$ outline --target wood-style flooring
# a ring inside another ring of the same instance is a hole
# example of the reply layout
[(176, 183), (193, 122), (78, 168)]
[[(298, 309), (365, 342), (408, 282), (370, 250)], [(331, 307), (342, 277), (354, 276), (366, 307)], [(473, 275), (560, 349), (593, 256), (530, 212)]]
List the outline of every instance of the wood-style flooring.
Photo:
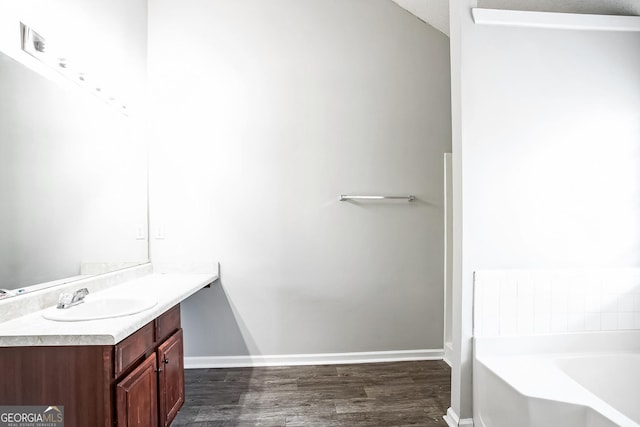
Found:
[(442, 417), (450, 405), (450, 368), (441, 360), (366, 364), (252, 368), (203, 369), (186, 370), (186, 402), (171, 426), (214, 427), (247, 427), (258, 426), (281, 427), (307, 426), (316, 427), (356, 427), (363, 426), (378, 427), (409, 426), (438, 427), (447, 426)]

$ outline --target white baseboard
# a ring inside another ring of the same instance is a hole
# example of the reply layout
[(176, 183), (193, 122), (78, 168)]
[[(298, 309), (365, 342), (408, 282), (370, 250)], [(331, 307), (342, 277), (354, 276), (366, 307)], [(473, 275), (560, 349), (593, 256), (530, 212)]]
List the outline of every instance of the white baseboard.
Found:
[(316, 365), (366, 363), (408, 361), (431, 360), (442, 360), (444, 353), (443, 349), (427, 350), (383, 351), (371, 352), (337, 353), (311, 354), (277, 355), (224, 356), (198, 357), (184, 357), (184, 363), (185, 369), (209, 368), (250, 367), (283, 366)]
[(445, 421), (449, 427), (473, 427), (474, 423), (473, 424), (473, 419), (461, 419), (451, 407), (447, 409), (447, 414), (443, 417)]

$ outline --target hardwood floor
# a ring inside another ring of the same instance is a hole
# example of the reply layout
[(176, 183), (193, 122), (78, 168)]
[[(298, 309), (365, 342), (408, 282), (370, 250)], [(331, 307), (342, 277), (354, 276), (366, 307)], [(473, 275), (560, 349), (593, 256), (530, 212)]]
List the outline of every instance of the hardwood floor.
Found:
[(171, 426), (214, 427), (248, 427), (253, 426), (286, 427), (302, 426), (325, 427), (352, 427), (363, 426), (378, 427), (407, 426), (440, 427), (447, 426), (442, 418), (450, 404), (450, 369), (443, 361), (417, 361), (386, 363), (339, 365), (254, 368), (202, 369), (186, 371), (186, 402)]

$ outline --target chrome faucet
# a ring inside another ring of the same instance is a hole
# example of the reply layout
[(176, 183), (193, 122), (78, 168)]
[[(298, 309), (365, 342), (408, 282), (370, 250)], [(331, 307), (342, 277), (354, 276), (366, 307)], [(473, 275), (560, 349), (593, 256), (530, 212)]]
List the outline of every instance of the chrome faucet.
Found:
[(74, 294), (68, 293), (64, 293), (60, 294), (57, 307), (59, 309), (65, 309), (84, 302), (84, 298), (89, 294), (88, 288), (82, 288), (72, 293)]

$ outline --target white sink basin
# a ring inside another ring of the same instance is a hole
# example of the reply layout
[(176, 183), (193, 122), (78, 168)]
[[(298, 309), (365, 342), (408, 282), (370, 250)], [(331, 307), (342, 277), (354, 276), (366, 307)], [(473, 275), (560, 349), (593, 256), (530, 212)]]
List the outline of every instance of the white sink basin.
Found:
[(83, 303), (66, 309), (58, 309), (55, 307), (43, 311), (42, 315), (45, 319), (59, 321), (79, 321), (103, 319), (120, 317), (135, 314), (149, 309), (153, 307), (157, 304), (157, 300), (142, 298), (120, 297), (100, 297), (93, 299), (89, 295)]

